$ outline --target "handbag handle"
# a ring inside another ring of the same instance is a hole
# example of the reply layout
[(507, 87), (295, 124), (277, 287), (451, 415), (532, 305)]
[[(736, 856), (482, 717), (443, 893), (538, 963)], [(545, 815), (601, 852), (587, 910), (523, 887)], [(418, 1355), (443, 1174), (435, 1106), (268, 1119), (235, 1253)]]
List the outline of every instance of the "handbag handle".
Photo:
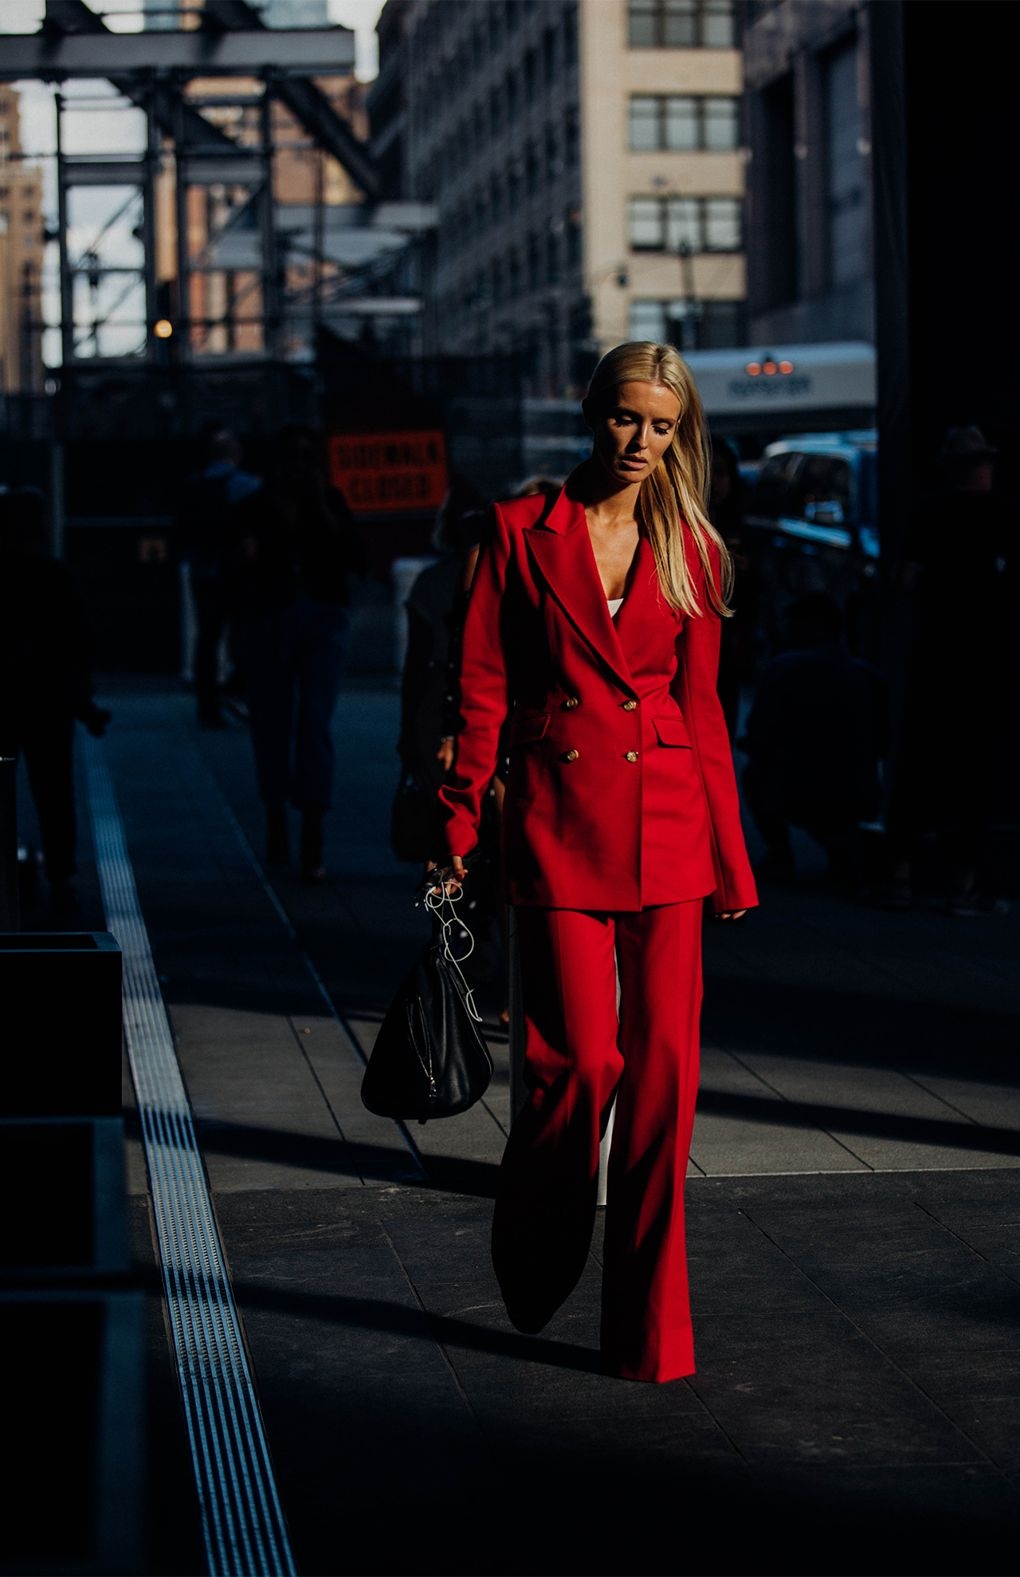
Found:
[[(474, 937), (464, 921), (457, 916), (456, 906), (463, 898), (464, 888), (457, 889), (455, 893), (445, 883), (438, 888), (430, 888), (425, 891), (423, 899), (424, 906), (437, 921), (440, 929), (440, 945), (443, 956), (462, 990), (468, 1011), (475, 1022), (482, 1023), (482, 1016), (475, 1006), (473, 989), (469, 986), (460, 965), (470, 957), (475, 947)], [(464, 933), (468, 942), (467, 950), (460, 956), (454, 954), (449, 940), (455, 923)]]

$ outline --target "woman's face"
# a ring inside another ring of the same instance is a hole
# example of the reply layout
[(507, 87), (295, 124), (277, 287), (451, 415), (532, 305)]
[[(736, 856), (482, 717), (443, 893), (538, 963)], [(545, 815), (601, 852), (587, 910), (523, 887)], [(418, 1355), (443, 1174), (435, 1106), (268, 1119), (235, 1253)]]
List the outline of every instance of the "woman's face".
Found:
[(630, 484), (642, 482), (658, 465), (673, 439), (681, 413), (680, 401), (674, 392), (665, 385), (642, 381), (623, 383), (617, 389), (615, 402), (596, 420), (594, 428), (594, 456), (614, 480)]

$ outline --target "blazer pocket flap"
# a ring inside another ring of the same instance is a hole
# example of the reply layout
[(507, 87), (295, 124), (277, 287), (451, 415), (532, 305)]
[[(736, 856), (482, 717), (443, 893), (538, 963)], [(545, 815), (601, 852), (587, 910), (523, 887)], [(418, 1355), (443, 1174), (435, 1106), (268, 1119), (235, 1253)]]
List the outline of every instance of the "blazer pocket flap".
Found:
[(546, 736), (550, 723), (550, 713), (527, 710), (513, 712), (511, 716), (509, 730), (509, 744), (514, 745), (537, 741)]
[(664, 717), (657, 717), (652, 720), (659, 743), (664, 746), (673, 747), (691, 747), (691, 740), (684, 719), (678, 715)]

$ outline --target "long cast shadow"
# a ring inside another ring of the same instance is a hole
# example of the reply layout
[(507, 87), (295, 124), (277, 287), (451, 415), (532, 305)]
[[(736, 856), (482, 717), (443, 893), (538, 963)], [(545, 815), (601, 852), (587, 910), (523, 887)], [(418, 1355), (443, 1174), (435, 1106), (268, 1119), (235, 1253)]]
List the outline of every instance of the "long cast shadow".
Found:
[(1020, 1130), (958, 1121), (858, 1110), (836, 1105), (772, 1099), (746, 1094), (701, 1090), (698, 1099), (698, 1112), (734, 1117), (761, 1126), (773, 1125), (820, 1129), (876, 1138), (892, 1139), (938, 1147), (990, 1152), (1007, 1156), (1020, 1156)]
[(237, 1304), (335, 1324), (386, 1333), (448, 1346), (589, 1373), (601, 1373), (601, 1360), (597, 1349), (475, 1325), (463, 1319), (435, 1314), (424, 1309), (407, 1307), (382, 1299), (279, 1290), (262, 1284), (235, 1280), (232, 1285)]
[[(225, 1156), (320, 1172), (325, 1176), (346, 1176), (390, 1183), (401, 1182), (446, 1193), (494, 1199), (498, 1164), (451, 1157), (425, 1157), (416, 1152), (330, 1138), (283, 1131), (258, 1125), (197, 1118), (194, 1122), (199, 1148), (207, 1155)], [(136, 1107), (125, 1111), (125, 1132), (134, 1140), (142, 1137), (142, 1123)], [(168, 1114), (153, 1113), (157, 1121)]]

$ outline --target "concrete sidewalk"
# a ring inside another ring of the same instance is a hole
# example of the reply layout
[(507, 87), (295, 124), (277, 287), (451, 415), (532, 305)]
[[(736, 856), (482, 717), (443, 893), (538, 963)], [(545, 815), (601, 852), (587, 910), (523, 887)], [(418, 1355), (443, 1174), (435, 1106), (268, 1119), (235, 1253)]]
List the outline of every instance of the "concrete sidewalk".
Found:
[[(388, 808), (395, 781), (396, 692), (378, 685), (347, 689), (337, 715), (339, 802), (330, 822), (329, 882), (317, 888), (260, 869), (261, 821), (243, 724), (219, 734), (196, 731), (191, 700), (168, 682), (110, 684), (102, 696), (116, 716), (105, 748), (255, 1370), (300, 1571), (307, 1573), (947, 1573), (1012, 1571), (1009, 1541), (1020, 1533), (1020, 1359), (1015, 1338), (1020, 1301), (1020, 1092), (1016, 1085), (1019, 913), (964, 921), (926, 907), (905, 914), (828, 895), (818, 881), (763, 892), (763, 907), (738, 928), (706, 925), (705, 1067), (687, 1196), (698, 1376), (663, 1388), (616, 1382), (597, 1373), (598, 1241), (583, 1285), (540, 1339), (521, 1338), (507, 1323), (488, 1260), (489, 1199), (510, 1115), (506, 1037), (489, 1002), (496, 1075), (486, 1100), (464, 1116), (404, 1133), (360, 1106), (362, 1064), (391, 993), (426, 934), (410, 898), (417, 873), (388, 853)], [(201, 1571), (189, 1476), (153, 1279), (152, 1573)], [(152, 1266), (144, 1168), (136, 1147), (129, 1158), (140, 1259)], [(85, 869), (83, 924), (101, 925), (96, 889)]]

